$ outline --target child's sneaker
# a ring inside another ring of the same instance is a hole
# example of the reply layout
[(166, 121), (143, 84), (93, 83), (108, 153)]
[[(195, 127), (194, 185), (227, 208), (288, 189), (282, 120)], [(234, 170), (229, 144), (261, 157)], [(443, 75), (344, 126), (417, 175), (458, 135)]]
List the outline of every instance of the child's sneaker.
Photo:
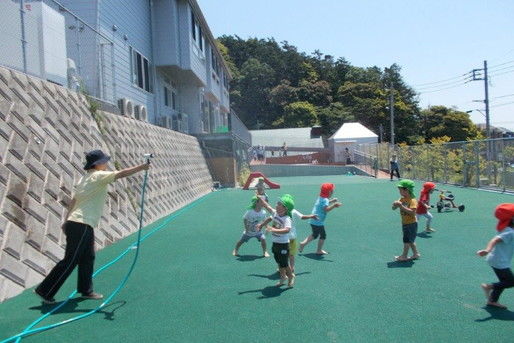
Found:
[(295, 277), (297, 277), (293, 274), (291, 278), (289, 279), (288, 286), (289, 287), (291, 288), (294, 287), (295, 281)]
[(270, 257), (269, 253), (266, 251), (265, 251), (263, 255), (265, 258), (266, 258)]
[(277, 282), (276, 286), (279, 287), (285, 284), (285, 283), (288, 279), (287, 277), (283, 279), (282, 278), (278, 281), (280, 282)]
[(434, 232), (436, 232), (436, 230), (432, 228), (427, 228), (426, 227), (425, 232), (429, 233)]
[(412, 260), (416, 260), (420, 258), (421, 256), (419, 253), (414, 255), (413, 255), (408, 259)]

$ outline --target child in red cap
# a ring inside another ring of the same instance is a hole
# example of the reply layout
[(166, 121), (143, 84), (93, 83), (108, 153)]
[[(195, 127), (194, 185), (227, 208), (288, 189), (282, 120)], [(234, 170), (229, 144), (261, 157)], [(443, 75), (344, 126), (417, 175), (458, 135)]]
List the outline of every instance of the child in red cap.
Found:
[(326, 215), (329, 212), (333, 209), (341, 206), (342, 204), (335, 199), (329, 199), (335, 189), (335, 185), (331, 183), (323, 183), (321, 187), (320, 195), (317, 200), (311, 213), (317, 217), (310, 220), (312, 230), (312, 234), (305, 238), (300, 244), (299, 252), (301, 253), (306, 245), (313, 240), (319, 238), (316, 254), (321, 255), (327, 254), (327, 252), (322, 249), (326, 238), (326, 234), (324, 226)]
[(504, 289), (514, 287), (514, 276), (511, 269), (511, 262), (514, 252), (514, 204), (508, 203), (498, 205), (495, 211), (495, 215), (498, 220), (497, 229), (499, 234), (489, 241), (485, 249), (477, 251), (477, 255), (482, 256), (487, 256), (487, 261), (493, 269), (499, 280), (497, 283), (485, 284), (481, 284), (487, 299), (487, 305), (504, 309), (508, 308), (504, 305), (498, 303), (499, 298)]
[(429, 211), (430, 207), (430, 195), (435, 189), (436, 185), (431, 182), (425, 182), (421, 191), (420, 194), (416, 211), (416, 217), (419, 223), (420, 217), (426, 217), (426, 223), (425, 232), (428, 233), (435, 232), (435, 229), (431, 228), (431, 223), (433, 216)]

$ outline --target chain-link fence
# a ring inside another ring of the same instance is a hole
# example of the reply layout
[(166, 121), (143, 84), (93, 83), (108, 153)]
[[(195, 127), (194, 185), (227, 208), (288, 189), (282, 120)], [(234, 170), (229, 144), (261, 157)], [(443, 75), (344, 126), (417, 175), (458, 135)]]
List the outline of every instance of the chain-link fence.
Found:
[(355, 146), (355, 153), (357, 164), (365, 165), (375, 173), (382, 171), (389, 172), (391, 160), (395, 154), (400, 166), (401, 177), (460, 185), (465, 187), (488, 188), (506, 191), (514, 191), (514, 138), (497, 139), (420, 145), (412, 146), (399, 145), (394, 147), (386, 143), (378, 144), (364, 144)]
[(55, 83), (77, 91), (81, 91), (93, 97), (109, 102), (114, 104), (115, 94), (114, 46), (112, 41), (58, 2), (54, 0), (1, 0), (0, 5), (2, 20), (0, 27), (0, 64)]

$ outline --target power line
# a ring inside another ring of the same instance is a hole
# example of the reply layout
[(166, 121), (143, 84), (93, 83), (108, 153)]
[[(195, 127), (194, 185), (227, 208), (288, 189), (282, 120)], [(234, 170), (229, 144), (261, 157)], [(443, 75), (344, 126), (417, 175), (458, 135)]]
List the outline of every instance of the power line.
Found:
[(514, 62), (514, 60), (511, 60), (509, 61), (495, 65), (491, 67), (490, 68), (490, 69), (494, 69), (501, 66), (508, 64), (513, 64)]
[(499, 76), (507, 74), (514, 72), (514, 69), (509, 70), (504, 72), (498, 73), (493, 73), (489, 76)]
[(461, 83), (453, 86), (441, 88), (440, 89), (425, 91), (421, 91), (418, 93), (423, 94), (432, 93), (442, 91), (444, 90), (456, 88), (464, 85), (471, 81), (466, 81), (468, 82)]
[(467, 72), (467, 73), (457, 76), (441, 80), (437, 81), (430, 82), (417, 84), (413, 85), (413, 87), (419, 87), (423, 88), (424, 86), (438, 84), (442, 83), (446, 83), (449, 81), (455, 80), (458, 79), (464, 79), (466, 75), (470, 74), (470, 72)]
[(498, 99), (508, 97), (514, 96), (514, 92), (513, 94), (509, 94), (501, 96), (494, 97), (493, 99)]
[(445, 83), (437, 85), (428, 86), (420, 87), (415, 87), (420, 91), (424, 91), (434, 89), (447, 87), (457, 85), (464, 84), (470, 81), (471, 81), (471, 76), (468, 76), (466, 79), (458, 80)]
[(500, 104), (497, 104), (490, 107), (492, 107), (497, 108), (495, 107), (500, 107), (509, 105), (514, 104), (514, 101), (510, 102)]

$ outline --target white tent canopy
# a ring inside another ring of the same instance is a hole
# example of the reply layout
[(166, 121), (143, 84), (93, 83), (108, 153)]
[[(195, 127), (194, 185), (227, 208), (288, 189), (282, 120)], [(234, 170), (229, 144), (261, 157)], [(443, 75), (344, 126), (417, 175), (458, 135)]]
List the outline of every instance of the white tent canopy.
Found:
[(378, 136), (373, 132), (361, 124), (357, 122), (353, 123), (346, 123), (341, 126), (336, 133), (329, 138), (330, 140), (334, 140), (334, 142), (357, 142), (357, 144), (361, 144), (363, 141), (376, 143), (378, 140)]
[[(371, 143), (378, 143), (378, 136), (373, 132), (358, 122), (354, 123), (344, 123), (336, 132), (336, 133), (329, 138), (329, 143), (333, 156), (333, 160), (336, 162), (344, 162), (348, 163), (349, 158), (352, 162), (353, 147), (358, 144)], [(347, 148), (349, 152), (345, 152)]]

